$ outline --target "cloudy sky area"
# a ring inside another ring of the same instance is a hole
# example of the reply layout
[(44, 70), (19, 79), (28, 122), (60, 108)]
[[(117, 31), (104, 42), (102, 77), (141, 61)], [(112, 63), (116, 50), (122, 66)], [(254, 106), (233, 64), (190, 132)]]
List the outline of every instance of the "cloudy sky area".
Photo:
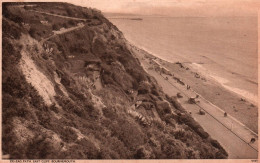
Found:
[(149, 15), (154, 14), (159, 15), (182, 16), (244, 16), (255, 16), (259, 10), (260, 6), (260, 0), (79, 0), (77, 1), (69, 1), (72, 3), (83, 6), (97, 8), (103, 12), (126, 13), (131, 13)]

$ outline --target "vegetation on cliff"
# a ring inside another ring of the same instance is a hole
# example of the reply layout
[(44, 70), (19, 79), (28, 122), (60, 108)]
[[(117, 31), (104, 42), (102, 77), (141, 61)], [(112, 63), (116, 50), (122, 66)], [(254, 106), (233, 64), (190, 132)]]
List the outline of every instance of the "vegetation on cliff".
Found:
[[(3, 154), (10, 154), (10, 158), (28, 158), (33, 159), (62, 158), (85, 159), (132, 159), (199, 158), (226, 158), (227, 154), (217, 141), (213, 140), (190, 115), (179, 106), (177, 100), (164, 94), (154, 78), (148, 75), (128, 48), (127, 44), (121, 32), (98, 11), (93, 9), (80, 7), (65, 3), (3, 3), (3, 31), (2, 68), (3, 76), (2, 85), (3, 91), (2, 98), (3, 102), (2, 111), (2, 142)], [(72, 17), (80, 18), (80, 20), (73, 19)]]

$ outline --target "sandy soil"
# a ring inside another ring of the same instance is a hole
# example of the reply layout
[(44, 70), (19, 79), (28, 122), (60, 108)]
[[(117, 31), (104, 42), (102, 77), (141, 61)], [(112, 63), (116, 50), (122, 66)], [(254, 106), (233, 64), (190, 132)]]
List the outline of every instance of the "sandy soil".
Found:
[[(23, 49), (21, 52), (21, 59), (19, 65), (25, 77), (27, 82), (31, 84), (37, 90), (39, 94), (43, 99), (45, 103), (49, 106), (55, 101), (54, 97), (56, 94), (54, 87), (54, 84), (47, 78), (45, 74), (43, 74), (39, 68), (34, 62), (32, 58), (30, 57), (30, 53), (33, 53), (29, 51), (28, 51), (24, 48)], [(30, 38), (24, 38), (22, 39), (24, 44), (23, 47), (25, 47), (27, 46), (25, 45), (33, 45), (37, 44), (37, 42)]]
[[(219, 141), (222, 146), (226, 149), (229, 154), (229, 158), (252, 158), (257, 158), (258, 154), (258, 135), (256, 134), (257, 130), (257, 107), (253, 106), (247, 101), (241, 101), (241, 97), (221, 87), (218, 83), (211, 79), (195, 72), (192, 68), (187, 65), (181, 63), (175, 64), (164, 61), (149, 54), (145, 51), (134, 46), (130, 44), (130, 49), (136, 54), (145, 70), (151, 75), (155, 77), (157, 81), (162, 87), (165, 93), (171, 96), (176, 96), (176, 94), (180, 92), (183, 97), (178, 100), (190, 114), (191, 113), (194, 119), (215, 139)], [(189, 97), (196, 97), (194, 96), (199, 95), (197, 104), (189, 104), (188, 101)], [(257, 142), (249, 143), (251, 138), (255, 138)], [(202, 109), (206, 114), (201, 116), (199, 113)], [(224, 112), (227, 112), (228, 116), (224, 118)], [(187, 90), (187, 86), (188, 84), (191, 88)]]

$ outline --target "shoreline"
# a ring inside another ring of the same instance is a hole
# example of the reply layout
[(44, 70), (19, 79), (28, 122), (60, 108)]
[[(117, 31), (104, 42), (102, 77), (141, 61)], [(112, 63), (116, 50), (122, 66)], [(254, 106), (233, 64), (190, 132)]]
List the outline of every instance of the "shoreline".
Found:
[[(210, 78), (212, 79), (219, 84), (224, 88), (227, 90), (232, 92), (239, 96), (241, 96), (241, 98), (244, 98), (255, 105), (258, 106), (258, 95), (250, 92), (246, 90), (235, 87), (230, 86), (232, 83), (227, 79), (216, 75), (210, 72), (206, 72), (204, 67), (201, 65), (197, 63), (191, 62), (190, 63), (186, 62), (181, 64), (184, 64), (191, 69), (193, 69), (193, 71), (197, 71), (197, 73), (201, 73), (201, 74), (209, 79)], [(147, 49), (143, 47), (137, 47), (140, 49), (146, 52), (150, 55), (164, 62), (168, 62), (171, 64), (176, 64), (174, 62), (168, 61), (153, 53)], [(128, 41), (130, 44), (135, 46), (133, 42), (132, 44), (130, 41)]]
[(257, 95), (254, 94), (246, 90), (245, 90), (235, 87), (229, 86), (232, 84), (228, 79), (221, 77), (209, 72), (206, 72), (205, 68), (199, 64), (197, 63), (191, 63), (191, 67), (197, 71), (201, 73), (209, 78), (211, 78), (215, 81), (219, 83), (222, 87), (227, 89), (228, 90), (249, 101), (255, 105), (258, 106), (258, 99)]
[[(239, 159), (244, 158), (253, 159), (258, 157), (258, 131), (257, 126), (258, 116), (253, 116), (255, 112), (257, 113), (257, 108), (247, 101), (240, 101), (240, 97), (234, 93), (226, 89), (214, 80), (208, 80), (208, 78), (198, 73), (181, 62), (173, 63), (163, 60), (139, 48), (127, 40), (127, 45), (135, 58), (139, 60), (141, 65), (147, 73), (155, 78), (159, 85), (167, 95), (177, 97), (177, 100), (187, 112), (191, 114), (191, 115), (212, 138), (217, 140), (229, 154), (229, 159)], [(195, 103), (191, 104), (189, 101), (190, 97), (195, 98)], [(251, 138), (256, 138), (256, 143), (250, 143)], [(234, 105), (231, 108), (237, 111), (227, 110), (231, 107), (226, 107), (224, 106)], [(222, 96), (224, 97), (219, 100), (215, 101), (213, 100)], [(249, 109), (243, 109), (243, 107), (252, 107)], [(205, 114), (203, 115), (199, 114), (202, 110)], [(215, 95), (210, 95), (206, 93), (212, 93)], [(223, 116), (226, 112), (228, 116)], [(187, 85), (191, 88), (186, 89)], [(181, 97), (177, 96), (181, 93)], [(214, 94), (219, 91), (220, 93)], [(251, 116), (250, 119), (247, 115)]]
[[(255, 133), (258, 133), (258, 111), (257, 104), (253, 104), (251, 101), (227, 88), (210, 76), (208, 76), (197, 71), (188, 63), (182, 63), (178, 62), (174, 63), (164, 60), (160, 58), (143, 48), (138, 48), (140, 47), (134, 45), (134, 43), (127, 41), (131, 48), (133, 48), (141, 53), (143, 53), (143, 57), (139, 58), (139, 59), (145, 70), (144, 63), (145, 58), (149, 60), (148, 68), (147, 66), (146, 69), (155, 69), (156, 65), (158, 71), (158, 64), (161, 70), (163, 67), (163, 73), (167, 75), (171, 74), (175, 77), (172, 77), (179, 80), (181, 80), (175, 84), (182, 82), (185, 85), (189, 85), (195, 92), (214, 105), (220, 108), (227, 113), (235, 118)], [(135, 56), (138, 58), (139, 56)], [(153, 63), (150, 61), (154, 61)]]

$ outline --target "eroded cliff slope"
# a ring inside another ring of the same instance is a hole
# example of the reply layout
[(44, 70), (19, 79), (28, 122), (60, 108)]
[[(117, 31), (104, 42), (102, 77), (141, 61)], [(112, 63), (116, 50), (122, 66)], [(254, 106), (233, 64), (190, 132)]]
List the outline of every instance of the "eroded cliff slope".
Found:
[(121, 32), (112, 24), (97, 10), (80, 7), (65, 3), (3, 3), (3, 29), (2, 70), (3, 74), (2, 85), (2, 142), (3, 154), (9, 154), (11, 158), (61, 158), (84, 159), (113, 159), (148, 158), (152, 159), (175, 158), (226, 158), (227, 154), (217, 141), (213, 140), (188, 113), (183, 110), (174, 97), (169, 97), (164, 94), (154, 78), (147, 74), (129, 49), (128, 45)]

